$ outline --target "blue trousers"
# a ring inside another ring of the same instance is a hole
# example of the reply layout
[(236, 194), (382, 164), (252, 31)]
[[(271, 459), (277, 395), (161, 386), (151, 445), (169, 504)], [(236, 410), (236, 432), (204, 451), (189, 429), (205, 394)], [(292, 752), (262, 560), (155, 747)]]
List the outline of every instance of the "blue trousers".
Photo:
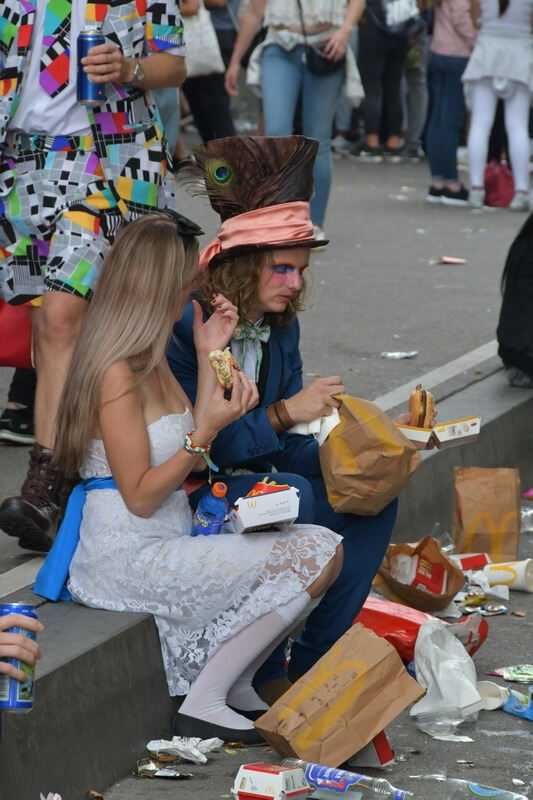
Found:
[[(300, 512), (297, 522), (322, 525), (331, 529), (343, 536), (344, 557), (342, 569), (338, 577), (308, 618), (305, 626), (294, 642), (291, 651), (291, 672), (304, 673), (314, 665), (349, 628), (367, 598), (373, 578), (377, 572), (389, 543), (397, 512), (397, 500), (391, 503), (376, 516), (363, 516), (336, 513), (328, 502), (324, 482), (320, 476), (303, 477), (289, 473), (272, 473), (267, 476), (280, 483), (288, 483), (297, 487), (300, 492)], [(285, 641), (270, 656), (256, 674), (254, 681), (255, 686), (285, 675)], [(239, 497), (245, 495), (264, 473), (254, 475), (223, 477), (228, 487), (228, 498), (230, 505)], [(210, 488), (206, 484), (189, 497), (191, 504), (194, 508), (199, 500)]]
[(457, 148), (459, 144), (461, 130), (466, 116), (466, 108), (461, 77), (468, 62), (467, 58), (440, 55), (432, 52), (429, 59), (428, 76), (429, 100), (429, 115), (426, 132), (426, 148), (432, 179), (439, 179), (452, 183), (458, 181), (457, 160)]

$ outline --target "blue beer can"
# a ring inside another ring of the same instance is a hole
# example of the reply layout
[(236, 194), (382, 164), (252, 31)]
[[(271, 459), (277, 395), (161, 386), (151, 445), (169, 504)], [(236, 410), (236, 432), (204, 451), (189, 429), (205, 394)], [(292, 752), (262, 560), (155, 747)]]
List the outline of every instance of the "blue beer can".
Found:
[(81, 105), (90, 106), (96, 106), (101, 104), (105, 99), (105, 83), (94, 83), (84, 70), (80, 60), (88, 55), (89, 50), (95, 46), (105, 44), (105, 36), (97, 31), (87, 30), (80, 33), (77, 40), (78, 69), (77, 86), (77, 100)]
[[(5, 657), (0, 660), (13, 665), (27, 676), (27, 680), (22, 683), (15, 679), (0, 672), (0, 711), (19, 712), (30, 712), (33, 706), (34, 668), (18, 659)], [(38, 619), (33, 606), (19, 603), (8, 603), (0, 605), (0, 617), (15, 613)], [(32, 640), (36, 640), (36, 632), (13, 626), (6, 632), (23, 634)]]

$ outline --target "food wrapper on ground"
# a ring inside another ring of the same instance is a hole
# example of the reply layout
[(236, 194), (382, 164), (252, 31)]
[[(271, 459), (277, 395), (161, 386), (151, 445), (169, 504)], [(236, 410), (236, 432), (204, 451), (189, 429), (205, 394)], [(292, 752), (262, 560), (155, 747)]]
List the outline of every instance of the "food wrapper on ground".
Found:
[(526, 684), (533, 683), (533, 664), (524, 664), (499, 668), (489, 671), (485, 674), (501, 676), (505, 681), (522, 683)]
[(502, 707), (506, 712), (533, 722), (533, 708), (532, 697), (524, 694), (512, 691)]
[(196, 764), (204, 764), (208, 762), (205, 754), (218, 749), (224, 744), (223, 740), (216, 738), (212, 738), (204, 740), (197, 737), (183, 737), (175, 736), (170, 740), (152, 740), (147, 743), (146, 747), (152, 756), (156, 757), (162, 755), (171, 755)]
[(340, 402), (339, 412), (340, 422), (331, 432), (319, 451), (321, 470), (327, 489), (328, 499), (335, 511), (368, 515), (375, 515), (400, 494), (409, 477), (420, 464), (420, 456), (417, 449), (399, 430), (395, 423), (373, 403), (346, 395), (336, 397)]
[(40, 796), (40, 800), (62, 800), (61, 796), (59, 794), (55, 793), (48, 793), (45, 797), (41, 792)]
[(355, 624), (337, 641), (335, 645), (262, 716), (254, 724), (267, 741), (283, 756), (294, 756), (307, 761), (321, 761), (336, 767), (360, 750), (378, 734), (406, 707), (421, 696), (422, 690), (415, 680), (408, 675), (395, 649), (387, 642), (359, 624)]
[(137, 761), (137, 774), (141, 777), (159, 778), (186, 779), (194, 777), (192, 773), (183, 773), (177, 765), (167, 764), (160, 764), (155, 760), (149, 758), (145, 758)]
[(518, 546), (520, 531), (520, 485), (519, 472), (515, 469), (499, 468), (455, 467), (454, 472), (454, 497), (452, 534), (457, 553), (486, 552), (493, 562), (517, 561)]
[(425, 696), (410, 709), (411, 716), (421, 719), (432, 717), (437, 723), (440, 719), (458, 723), (484, 707), (484, 702), (476, 687), (477, 679), (474, 663), (464, 647), (446, 626), (435, 620), (424, 624), (419, 632), (415, 648), (415, 667), (418, 682), (427, 689)]
[[(460, 590), (464, 583), (464, 575), (454, 562), (442, 552), (436, 540), (428, 536), (415, 546), (406, 543), (389, 545), (387, 552), (379, 570), (380, 574), (395, 593), (411, 606), (419, 610), (432, 612), (446, 607)], [(407, 584), (403, 579), (408, 574), (398, 570), (398, 563), (407, 564), (406, 558), (413, 559), (408, 563), (414, 566), (412, 580)]]

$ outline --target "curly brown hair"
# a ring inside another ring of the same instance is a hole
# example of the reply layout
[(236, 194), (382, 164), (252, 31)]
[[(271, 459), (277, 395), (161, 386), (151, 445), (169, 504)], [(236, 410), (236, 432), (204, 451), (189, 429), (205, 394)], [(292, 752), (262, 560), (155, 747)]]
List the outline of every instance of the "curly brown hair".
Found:
[[(273, 250), (268, 250), (232, 256), (232, 258), (209, 266), (205, 272), (201, 283), (198, 289), (198, 298), (204, 310), (208, 314), (212, 313), (211, 301), (213, 294), (221, 293), (238, 308), (241, 323), (249, 320), (253, 306), (260, 273), (265, 264), (273, 264)], [(302, 275), (302, 288), (283, 312), (279, 313), (266, 312), (263, 320), (274, 328), (284, 328), (289, 326), (296, 314), (304, 309), (304, 303), (306, 288), (305, 279)]]

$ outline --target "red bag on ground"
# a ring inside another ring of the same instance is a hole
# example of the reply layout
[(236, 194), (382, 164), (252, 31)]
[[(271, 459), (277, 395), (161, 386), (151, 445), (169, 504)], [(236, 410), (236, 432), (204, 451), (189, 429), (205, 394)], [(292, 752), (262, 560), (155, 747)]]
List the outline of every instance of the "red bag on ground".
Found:
[(15, 306), (11, 305), (0, 298), (0, 367), (15, 367), (28, 368), (32, 367), (32, 337), (31, 314), (28, 306), (24, 305)]
[[(435, 618), (431, 614), (417, 610), (411, 607), (378, 598), (368, 597), (354, 622), (360, 623), (393, 645), (402, 659), (407, 662), (414, 660), (414, 649), (420, 627), (427, 621)], [(486, 619), (477, 614), (466, 617), (451, 624), (450, 628), (463, 644), (471, 657), (487, 638), (489, 627)], [(443, 624), (449, 624), (441, 620)]]
[(506, 162), (499, 162), (495, 160), (491, 160), (486, 166), (484, 175), (485, 197), (485, 203), (487, 206), (500, 207), (508, 207), (514, 195), (514, 179), (511, 170)]

